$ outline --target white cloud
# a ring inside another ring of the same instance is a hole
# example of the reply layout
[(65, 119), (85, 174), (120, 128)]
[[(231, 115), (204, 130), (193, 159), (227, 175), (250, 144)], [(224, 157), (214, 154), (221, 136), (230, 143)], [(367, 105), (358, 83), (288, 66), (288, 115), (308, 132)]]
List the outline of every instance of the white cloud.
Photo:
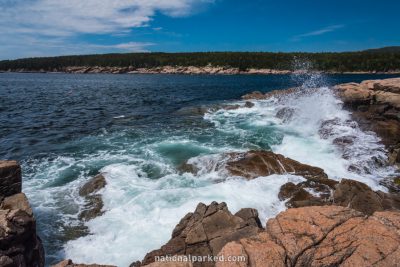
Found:
[(9, 59), (27, 57), (41, 57), (46, 56), (69, 55), (91, 54), (104, 53), (127, 52), (149, 52), (148, 48), (155, 44), (147, 42), (132, 42), (113, 44), (109, 45), (80, 42), (66, 42), (64, 38), (42, 38), (24, 37), (22, 43), (18, 42), (11, 42), (8, 44), (0, 46), (0, 55), (2, 55), (3, 59)]
[(110, 48), (115, 48), (124, 50), (128, 51), (137, 52), (146, 52), (149, 50), (145, 49), (149, 46), (153, 45), (153, 43), (134, 42), (130, 42), (126, 43), (120, 43), (120, 44), (104, 46), (105, 48), (109, 47)]
[(79, 33), (85, 33), (98, 34), (122, 32), (137, 27), (147, 26), (154, 15), (158, 12), (171, 16), (184, 16), (190, 14), (198, 4), (211, 2), (211, 0), (104, 0), (68, 0), (64, 1), (54, 0), (3, 0), (0, 3), (0, 11), (2, 15), (0, 18), (0, 25), (3, 27), (12, 28), (18, 32), (25, 33), (36, 33), (53, 36), (62, 36)]
[(316, 36), (322, 35), (326, 33), (332, 32), (342, 28), (346, 26), (345, 25), (339, 24), (337, 25), (333, 25), (320, 29), (306, 33), (294, 36), (293, 39), (293, 40), (297, 41), (300, 40), (305, 37)]
[[(87, 34), (111, 34), (115, 36), (130, 32), (133, 28), (149, 26), (154, 16), (159, 13), (174, 17), (186, 16), (196, 11), (197, 6), (207, 3), (213, 2), (213, 0), (0, 0), (0, 26), (3, 35), (0, 41), (0, 46), (4, 47), (16, 42), (21, 43), (29, 37), (31, 37), (42, 41), (54, 38), (64, 38), (64, 42), (72, 44), (72, 40), (80, 35)], [(140, 43), (131, 42), (129, 43), (115, 45), (115, 49), (133, 49), (143, 50), (147, 43), (140, 44)], [(24, 43), (24, 45), (36, 45), (33, 43)], [(0, 54), (0, 58), (5, 58), (5, 55)], [(2, 48), (0, 53), (4, 53)], [(28, 48), (32, 50), (33, 46)]]

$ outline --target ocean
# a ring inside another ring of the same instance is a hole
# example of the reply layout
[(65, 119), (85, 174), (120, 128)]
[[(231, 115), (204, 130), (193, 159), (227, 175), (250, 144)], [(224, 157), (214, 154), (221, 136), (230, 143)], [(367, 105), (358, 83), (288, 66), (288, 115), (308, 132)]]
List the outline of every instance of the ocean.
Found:
[[(171, 75), (45, 74), (0, 73), (0, 159), (13, 159), (21, 162), (23, 173), (23, 191), (27, 194), (36, 216), (39, 234), (45, 246), (47, 264), (55, 263), (65, 258), (70, 258), (77, 262), (127, 266), (168, 241), (174, 227), (185, 214), (194, 210), (199, 202), (225, 201), (232, 213), (247, 206), (258, 209), (262, 223), (286, 208), (278, 198), (279, 187), (289, 181), (298, 182), (304, 178), (292, 175), (273, 175), (248, 181), (238, 177), (230, 177), (212, 167), (223, 159), (223, 153), (253, 150), (270, 150), (304, 163), (323, 168), (331, 179), (351, 178), (362, 181), (375, 189), (387, 190), (379, 185), (379, 181), (393, 170), (376, 163), (386, 160), (385, 150), (374, 133), (362, 131), (329, 88), (340, 83), (394, 77), (389, 75), (323, 75), (319, 74), (277, 75)], [(104, 203), (104, 214), (87, 222), (79, 221), (78, 215), (85, 205), (85, 200), (78, 193), (80, 187), (90, 178), (99, 173), (104, 173), (108, 185), (101, 191)], [(253, 101), (254, 107), (246, 107), (240, 96), (253, 91), (267, 92), (301, 85), (304, 94), (284, 102), (273, 99)], [(334, 138), (349, 135), (356, 136), (355, 142), (342, 151), (332, 143)], [(330, 138), (322, 138), (320, 132), (324, 122), (333, 119)], [(187, 162), (197, 166), (200, 171), (197, 175), (182, 171), (182, 165)], [(294, 110), (292, 117), (280, 118), (275, 114), (283, 108)], [(223, 105), (237, 105), (241, 107), (227, 110)]]

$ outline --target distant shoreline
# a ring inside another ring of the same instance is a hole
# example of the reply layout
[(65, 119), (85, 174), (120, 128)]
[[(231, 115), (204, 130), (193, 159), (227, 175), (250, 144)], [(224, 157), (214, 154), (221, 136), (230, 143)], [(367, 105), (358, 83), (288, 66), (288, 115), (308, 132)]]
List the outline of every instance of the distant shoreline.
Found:
[[(0, 70), (0, 73), (58, 73), (81, 74), (170, 74), (203, 75), (277, 75), (292, 74), (296, 73), (300, 74), (306, 72), (303, 70), (295, 70), (261, 69), (251, 68), (244, 70), (239, 70), (239, 68), (223, 67), (217, 67), (207, 66), (203, 67), (189, 66), (168, 66), (149, 68), (118, 67), (101, 67), (97, 66), (93, 67), (85, 66), (72, 66), (60, 69), (55, 69), (52, 71), (23, 69), (7, 70)], [(356, 71), (350, 72), (328, 71), (320, 71), (316, 70), (317, 73), (336, 74), (400, 74), (400, 71), (389, 71), (385, 72), (377, 71)]]

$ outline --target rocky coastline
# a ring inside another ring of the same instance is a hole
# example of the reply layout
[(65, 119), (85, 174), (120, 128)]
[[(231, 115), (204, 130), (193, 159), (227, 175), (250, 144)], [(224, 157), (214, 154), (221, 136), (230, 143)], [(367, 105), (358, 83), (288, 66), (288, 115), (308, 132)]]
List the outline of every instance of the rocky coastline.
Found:
[[(305, 180), (297, 184), (289, 182), (281, 186), (279, 196), (288, 209), (265, 222), (260, 221), (257, 210), (245, 207), (232, 215), (225, 203), (198, 204), (195, 210), (184, 216), (172, 232), (171, 239), (160, 248), (150, 252), (140, 261), (133, 262), (130, 267), (209, 266), (322, 266), (397, 266), (400, 259), (400, 175), (386, 178), (382, 184), (388, 188), (388, 192), (374, 191), (367, 184), (344, 178), (339, 181), (330, 179), (323, 169), (305, 164), (273, 152), (252, 150), (245, 152), (224, 154), (225, 162), (213, 166), (225, 171), (228, 176), (237, 176), (249, 180), (262, 176), (267, 180), (271, 174), (291, 174), (302, 176)], [(21, 168), (16, 161), (0, 161), (0, 266), (27, 266), (44, 267), (44, 254), (40, 239), (36, 233), (34, 216), (25, 195), (21, 191)], [(345, 109), (351, 111), (352, 117), (363, 129), (373, 131), (380, 137), (387, 150), (388, 166), (400, 167), (400, 78), (337, 85), (332, 89), (341, 100)], [(87, 202), (87, 206), (80, 216), (84, 222), (102, 214), (103, 204), (99, 190), (106, 185), (106, 179), (100, 174), (90, 179), (78, 192)], [(253, 100), (279, 98), (300, 92), (298, 87), (265, 94), (257, 91), (242, 97), (250, 108)], [(104, 266), (78, 264), (65, 260), (54, 266), (67, 267)], [(196, 167), (188, 163), (182, 166), (182, 171), (196, 173)], [(337, 146), (346, 146), (351, 140), (350, 136), (334, 142)], [(275, 115), (283, 118), (290, 116), (291, 110), (282, 110)], [(182, 261), (169, 261), (168, 256), (181, 256)], [(185, 261), (185, 257), (194, 256), (203, 260)], [(321, 136), (330, 134), (322, 127), (320, 132)], [(237, 106), (225, 106), (226, 109), (233, 109)], [(235, 261), (225, 261), (231, 258)]]
[(44, 250), (42, 243), (39, 237), (36, 233), (36, 221), (27, 198), (21, 191), (22, 180), (21, 179), (21, 166), (15, 161), (0, 161), (0, 266), (5, 267), (43, 267), (45, 263)]
[[(63, 68), (55, 68), (50, 71), (42, 69), (41, 70), (21, 69), (4, 70), (0, 72), (32, 73), (59, 73), (82, 74), (158, 74), (178, 74), (197, 75), (201, 74), (216, 75), (236, 75), (240, 74), (257, 75), (269, 75), (301, 73), (305, 71), (299, 70), (262, 69), (251, 68), (244, 70), (238, 68), (234, 68), (227, 66), (164, 66), (149, 68), (136, 68), (132, 66), (124, 67), (98, 66), (70, 66)], [(372, 71), (365, 71), (347, 72), (331, 71), (320, 72), (318, 73), (337, 74), (400, 74), (400, 70), (395, 70), (393, 71), (382, 72)]]

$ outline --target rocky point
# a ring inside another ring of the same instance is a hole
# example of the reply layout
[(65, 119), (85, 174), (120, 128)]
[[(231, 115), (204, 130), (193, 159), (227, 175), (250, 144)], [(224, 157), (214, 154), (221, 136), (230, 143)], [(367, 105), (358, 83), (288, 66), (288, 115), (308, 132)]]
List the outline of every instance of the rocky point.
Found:
[(15, 161), (0, 161), (0, 266), (5, 267), (43, 267), (45, 263), (44, 250), (42, 243), (36, 232), (36, 221), (27, 198), (21, 191), (21, 166)]

